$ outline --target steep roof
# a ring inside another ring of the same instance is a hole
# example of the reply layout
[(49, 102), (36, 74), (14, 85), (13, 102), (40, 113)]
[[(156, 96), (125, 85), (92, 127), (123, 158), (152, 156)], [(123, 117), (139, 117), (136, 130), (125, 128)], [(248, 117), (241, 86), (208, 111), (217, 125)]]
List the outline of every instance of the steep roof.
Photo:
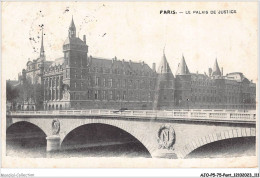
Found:
[(131, 69), (129, 70), (139, 72), (143, 71), (143, 70), (152, 72), (152, 70), (146, 63), (142, 62), (137, 62), (129, 61), (114, 59), (109, 59), (97, 57), (91, 57), (91, 65), (94, 66), (100, 66), (108, 68), (113, 68), (117, 66), (119, 66), (126, 70), (127, 69)]
[(69, 29), (72, 30), (76, 30), (76, 28), (74, 22), (73, 17), (72, 15), (71, 25), (70, 23)]
[(215, 76), (221, 76), (221, 72), (216, 58), (213, 68), (213, 70), (212, 75)]
[(56, 60), (52, 62), (50, 66), (50, 67), (55, 66), (62, 65), (64, 62), (64, 57), (59, 57), (61, 58), (54, 59)]
[(42, 32), (42, 37), (41, 42), (40, 53), (40, 57), (44, 57), (44, 53), (45, 53), (44, 49), (43, 40), (43, 29)]
[(68, 38), (64, 41), (64, 45), (69, 44), (78, 44), (85, 45), (85, 44), (80, 38), (76, 37), (66, 37)]
[(166, 58), (165, 53), (163, 53), (163, 55), (160, 65), (158, 67), (157, 73), (162, 74), (168, 73), (172, 73), (171, 69), (170, 68), (169, 64)]
[(177, 67), (176, 75), (189, 75), (190, 73), (184, 58), (184, 56), (182, 56), (181, 64), (180, 62), (178, 65), (178, 69)]

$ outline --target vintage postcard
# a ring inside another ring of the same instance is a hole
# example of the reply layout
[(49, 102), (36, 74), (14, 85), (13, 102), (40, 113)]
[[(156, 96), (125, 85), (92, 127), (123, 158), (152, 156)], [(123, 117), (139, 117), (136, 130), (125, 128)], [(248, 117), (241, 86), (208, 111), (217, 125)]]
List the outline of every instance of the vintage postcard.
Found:
[(2, 165), (6, 168), (84, 168), (95, 167), (104, 168), (111, 167), (115, 168), (126, 167), (130, 168), (143, 167), (147, 168), (208, 167), (227, 167), (248, 168), (257, 167), (257, 132), (258, 60), (258, 13), (257, 2), (2, 2), (2, 58), (1, 62), (2, 88)]

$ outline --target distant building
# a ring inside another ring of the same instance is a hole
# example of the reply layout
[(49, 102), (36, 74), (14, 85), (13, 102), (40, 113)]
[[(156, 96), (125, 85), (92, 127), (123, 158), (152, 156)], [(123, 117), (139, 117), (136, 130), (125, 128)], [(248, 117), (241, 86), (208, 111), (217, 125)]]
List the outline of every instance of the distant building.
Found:
[(27, 62), (27, 67), (19, 78), (21, 82), (26, 80), (34, 84), (40, 84), (43, 89), (43, 107), (45, 110), (68, 109), (117, 109), (121, 108), (136, 109), (164, 109), (187, 108), (251, 109), (255, 109), (256, 105), (256, 84), (249, 80), (241, 73), (237, 72), (228, 74), (224, 76), (218, 65), (217, 58), (212, 70), (210, 67), (208, 74), (199, 74), (190, 72), (183, 56), (174, 77), (164, 53), (161, 62), (156, 72), (156, 64), (151, 68), (143, 62), (138, 62), (120, 60), (115, 57), (112, 59), (107, 59), (95, 57), (88, 55), (88, 47), (86, 43), (86, 36), (84, 35), (82, 40), (76, 36), (76, 29), (73, 18), (69, 27), (68, 36), (63, 45), (63, 50), (64, 56), (53, 61), (46, 61), (43, 44), (43, 35), (41, 45), (40, 58)]

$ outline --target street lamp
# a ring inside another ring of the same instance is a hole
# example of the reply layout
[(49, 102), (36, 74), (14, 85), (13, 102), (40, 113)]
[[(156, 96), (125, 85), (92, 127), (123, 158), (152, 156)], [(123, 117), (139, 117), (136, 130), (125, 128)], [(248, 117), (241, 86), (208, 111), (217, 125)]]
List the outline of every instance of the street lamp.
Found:
[(243, 99), (243, 107), (245, 113), (245, 99)]
[(188, 110), (189, 112), (189, 98), (187, 98), (187, 102)]

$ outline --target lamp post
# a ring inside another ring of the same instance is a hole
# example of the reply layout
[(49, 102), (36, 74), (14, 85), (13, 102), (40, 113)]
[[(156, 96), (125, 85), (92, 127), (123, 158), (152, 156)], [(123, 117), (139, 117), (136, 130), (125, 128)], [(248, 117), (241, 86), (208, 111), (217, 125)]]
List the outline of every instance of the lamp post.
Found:
[(245, 99), (243, 99), (243, 107), (245, 113)]
[(187, 98), (187, 102), (188, 110), (189, 112), (189, 98)]

